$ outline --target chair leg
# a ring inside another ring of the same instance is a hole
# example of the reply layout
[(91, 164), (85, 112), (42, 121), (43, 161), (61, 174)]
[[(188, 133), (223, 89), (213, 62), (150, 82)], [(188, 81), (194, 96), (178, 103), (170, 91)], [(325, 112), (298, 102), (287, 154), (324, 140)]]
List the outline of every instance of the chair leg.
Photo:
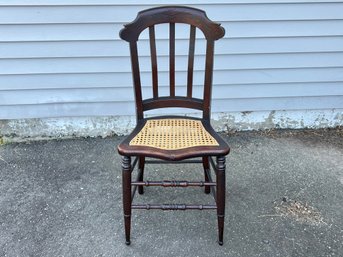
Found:
[(132, 203), (131, 194), (131, 157), (125, 156), (123, 156), (122, 161), (122, 183), (123, 197), (123, 201), (124, 217), (125, 229), (126, 245), (130, 245), (130, 239), (131, 219), (131, 201)]
[[(209, 171), (210, 167), (209, 166), (209, 161), (208, 156), (202, 158), (204, 173), (205, 178), (205, 182), (209, 182), (209, 179), (206, 171)], [(211, 189), (210, 190), (210, 186), (205, 186), (205, 190), (204, 190), (206, 194), (209, 194)]]
[(218, 241), (219, 245), (223, 245), (223, 233), (224, 229), (225, 209), (225, 183), (226, 185), (225, 176), (225, 156), (218, 156), (216, 160), (217, 171), (216, 176), (216, 181), (217, 185), (216, 188), (217, 190), (216, 195), (217, 207), (218, 229)]
[[(139, 157), (139, 162), (138, 166), (139, 164), (138, 170), (139, 174), (140, 174), (138, 178), (138, 181), (143, 181), (144, 175), (145, 158), (146, 157)], [(138, 186), (138, 192), (139, 194), (143, 194), (144, 192), (144, 187), (142, 186)]]

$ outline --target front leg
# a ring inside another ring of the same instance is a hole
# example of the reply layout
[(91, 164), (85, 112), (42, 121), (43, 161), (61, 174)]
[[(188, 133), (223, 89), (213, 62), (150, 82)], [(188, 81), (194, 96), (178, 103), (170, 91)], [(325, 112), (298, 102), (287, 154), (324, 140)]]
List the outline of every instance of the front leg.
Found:
[(218, 156), (216, 160), (217, 171), (216, 176), (216, 185), (217, 183), (216, 190), (217, 188), (216, 196), (217, 206), (218, 228), (218, 241), (219, 245), (223, 245), (223, 233), (224, 229), (225, 209), (225, 186), (226, 182), (225, 177), (225, 167), (226, 169), (225, 160), (225, 156)]
[(124, 217), (125, 229), (126, 245), (130, 245), (130, 239), (131, 219), (131, 201), (132, 203), (131, 194), (131, 157), (127, 156), (123, 156), (122, 159), (122, 183), (123, 197), (123, 201)]

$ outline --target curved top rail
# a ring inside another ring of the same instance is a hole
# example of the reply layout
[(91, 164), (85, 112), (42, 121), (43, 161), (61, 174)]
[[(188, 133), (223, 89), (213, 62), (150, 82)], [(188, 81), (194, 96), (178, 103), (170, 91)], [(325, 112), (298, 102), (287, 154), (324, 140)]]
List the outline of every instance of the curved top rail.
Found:
[(148, 27), (152, 26), (156, 24), (167, 23), (183, 23), (190, 24), (198, 28), (203, 32), (206, 39), (209, 40), (217, 40), (223, 37), (225, 33), (224, 28), (220, 26), (220, 24), (212, 21), (208, 18), (205, 12), (199, 9), (189, 7), (181, 6), (167, 6), (163, 7), (159, 7), (149, 9), (139, 12), (136, 18), (133, 22), (126, 24), (120, 32), (120, 37), (124, 40), (129, 42), (133, 42), (137, 41), (139, 36), (142, 31)]

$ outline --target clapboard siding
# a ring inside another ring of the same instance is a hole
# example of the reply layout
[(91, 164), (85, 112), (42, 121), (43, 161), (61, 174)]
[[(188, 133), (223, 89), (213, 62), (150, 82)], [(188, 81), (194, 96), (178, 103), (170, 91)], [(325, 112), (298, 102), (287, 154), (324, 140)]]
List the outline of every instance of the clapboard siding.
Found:
[[(132, 73), (77, 73), (49, 74), (12, 75), (4, 75), (0, 76), (0, 83), (2, 86), (2, 90), (22, 90), (53, 88), (93, 88), (116, 87), (127, 87), (130, 95), (132, 91), (131, 81), (128, 78)], [(249, 84), (253, 85), (264, 84), (293, 83), (307, 83), (310, 89), (313, 83), (336, 82), (343, 82), (343, 67), (340, 68), (332, 68), (278, 69), (248, 70), (232, 70), (226, 71), (218, 70), (214, 71), (214, 85), (227, 85), (236, 84), (234, 85)], [(201, 85), (203, 82), (202, 72), (195, 72), (194, 81), (195, 85)], [(161, 85), (167, 85), (168, 81), (168, 73), (162, 71), (159, 75)], [(186, 76), (186, 72), (177, 72), (176, 81), (176, 85), (182, 85), (186, 81), (179, 79)], [(142, 73), (142, 81), (147, 81), (151, 80), (149, 73)]]
[[(73, 23), (71, 24), (28, 24), (0, 25), (0, 42), (25, 41), (46, 41), (69, 40), (119, 40), (119, 31), (122, 27), (122, 23)], [(292, 37), (315, 36), (343, 36), (343, 20), (312, 20), (310, 21), (255, 21), (233, 22), (222, 21), (222, 26), (227, 30), (226, 38), (244, 38), (277, 37)], [(168, 39), (168, 32), (163, 25), (156, 26), (156, 34), (159, 34), (161, 39)], [(176, 30), (176, 39), (187, 39), (190, 31), (184, 30)], [(148, 33), (143, 32), (140, 39), (148, 39)], [(200, 38), (204, 38), (199, 32), (196, 37)]]
[[(0, 42), (0, 59), (9, 58), (42, 58), (63, 57), (67, 58), (80, 57), (127, 57), (129, 54), (129, 48), (119, 40), (109, 40), (107, 41), (99, 40), (70, 41), (40, 41), (18, 42)], [(248, 54), (293, 53), (332, 52), (343, 52), (343, 36), (331, 37), (307, 37), (285, 38), (238, 38), (234, 39), (228, 38), (223, 39), (217, 42), (216, 47), (216, 55)], [(178, 55), (187, 55), (189, 42), (186, 40), (179, 40), (176, 45), (176, 51)], [(143, 56), (148, 56), (149, 50), (149, 41), (146, 40), (139, 43), (141, 52)], [(165, 56), (169, 55), (167, 46), (159, 49), (159, 55)], [(201, 56), (205, 54), (205, 48), (195, 47), (195, 53)], [(159, 46), (168, 44), (168, 40), (159, 40)], [(199, 40), (199, 44), (204, 44), (203, 40)]]
[[(84, 102), (88, 103), (97, 102), (113, 102), (113, 99), (117, 98), (121, 101), (133, 102), (133, 94), (128, 94), (127, 87), (116, 87), (108, 88), (86, 88), (50, 89), (24, 90), (12, 90), (2, 91), (0, 98), (1, 105), (17, 105), (19, 98), (23, 99), (20, 104), (39, 104), (58, 103), (62, 100), (66, 102)], [(256, 84), (252, 90), (251, 85), (217, 85), (213, 91), (213, 98), (223, 100), (228, 98), (232, 99), (239, 98), (255, 98), (278, 97), (285, 97), (327, 96), (343, 95), (343, 82), (334, 82), (330, 83), (318, 83), (310, 86), (306, 83), (282, 84)], [(198, 85), (193, 88), (193, 97), (202, 97), (203, 86)], [(143, 87), (143, 96), (147, 96), (152, 97), (152, 91), (150, 87)], [(169, 87), (165, 86), (158, 89), (161, 96), (169, 94)], [(186, 86), (178, 86), (175, 91), (186, 95)]]
[[(112, 23), (117, 22), (126, 23), (128, 19), (133, 18), (138, 11), (142, 10), (142, 6), (132, 6), (122, 5), (115, 8), (108, 8), (108, 6), (43, 6), (21, 7), (7, 6), (0, 8), (0, 23), (5, 24), (33, 24), (68, 23)], [(251, 4), (247, 9), (245, 5), (238, 4), (232, 5), (228, 9), (225, 4), (217, 4), (209, 5), (193, 4), (195, 8), (206, 9), (207, 14), (213, 19), (220, 21), (268, 21), (272, 20), (276, 21), (285, 20), (326, 20), (343, 19), (342, 3), (328, 3), (324, 5), (321, 3), (313, 3), (307, 4), (301, 3), (299, 4), (286, 4), (288, 5), (270, 4), (268, 7), (268, 15), (266, 15), (266, 6), (259, 4)], [(155, 6), (153, 5), (149, 6), (144, 6), (144, 8), (150, 8)], [(224, 8), (226, 12), (217, 12)]]
[[(134, 114), (132, 82), (130, 68), (128, 45), (119, 39), (118, 33), (124, 23), (131, 21), (139, 10), (166, 3), (162, 1), (122, 1), (106, 0), (102, 1), (82, 0), (60, 1), (18, 0), (10, 1), (0, 1), (0, 118), (9, 119), (51, 117)], [(320, 109), (343, 108), (343, 3), (339, 1), (292, 1), (288, 0), (262, 1), (220, 1), (187, 1), (190, 5), (205, 10), (210, 18), (220, 22), (227, 32), (225, 38), (216, 44), (216, 51), (213, 98), (213, 112)], [(179, 25), (176, 35), (177, 41), (176, 76), (177, 92), (185, 93), (188, 38), (189, 34), (188, 27)], [(168, 31), (165, 26), (159, 25), (156, 29), (158, 50), (159, 78), (162, 94), (168, 94)], [(145, 96), (151, 96), (150, 86), (151, 82), (148, 33), (142, 33), (139, 46), (142, 81)], [(195, 95), (200, 97), (204, 74), (204, 48), (198, 47), (206, 44), (201, 33), (197, 33), (195, 72)], [(174, 3), (185, 4), (184, 0)]]
[[(34, 58), (24, 59), (4, 59), (0, 60), (0, 75), (13, 74), (72, 73), (103, 72), (109, 72), (114, 71), (117, 73), (130, 72), (131, 65), (127, 57), (95, 57), (91, 58), (85, 57), (77, 58), (42, 58), (38, 59)], [(336, 52), (334, 53), (311, 53), (281, 54), (262, 54), (240, 55), (217, 55), (214, 65), (214, 69), (219, 70), (237, 70), (260, 69), (300, 68), (325, 67), (343, 67), (343, 52)], [(187, 70), (187, 56), (178, 56), (174, 59), (177, 65), (176, 71), (182, 71)], [(139, 59), (141, 67), (141, 72), (151, 72), (151, 57), (143, 57)], [(169, 70), (169, 57), (164, 56), (159, 58), (159, 72), (165, 72)], [(205, 65), (205, 56), (200, 54), (194, 64), (194, 70), (199, 71), (203, 70)]]
[[(14, 0), (10, 1), (6, 0), (0, 0), (0, 5), (3, 6), (62, 6), (60, 5), (67, 6), (114, 6), (118, 7), (123, 5), (128, 6), (134, 5), (135, 6), (141, 6), (145, 7), (152, 4), (157, 5), (170, 5), (170, 1), (166, 0), (151, 0), (142, 2), (141, 0), (128, 0), (124, 1), (112, 0), (100, 0), (96, 1), (92, 0), (48, 0), (50, 1), (42, 0)], [(200, 4), (209, 5), (213, 5), (224, 4), (228, 5), (241, 4), (271, 4), (308, 3), (332, 3), (341, 2), (341, 0), (318, 0), (320, 1), (312, 0), (248, 0), (215, 0), (211, 1), (205, 0), (190, 0), (186, 3), (192, 5)], [(186, 4), (184, 0), (174, 0), (172, 4)]]
[[(115, 102), (87, 103), (68, 103), (24, 105), (6, 106), (6, 114), (16, 119), (25, 118), (36, 118), (38, 112), (41, 118), (52, 117), (73, 117), (77, 112), (79, 116), (120, 115), (134, 115), (134, 106), (129, 102), (121, 102), (117, 101)], [(222, 110), (223, 106), (230, 109), (230, 111), (254, 110), (255, 111), (284, 110), (294, 110), (317, 109), (331, 109), (336, 108), (339, 103), (342, 107), (343, 99), (339, 96), (323, 96), (319, 97), (295, 97), (273, 98), (256, 98), (248, 99), (244, 98), (238, 99), (233, 99), (217, 100), (213, 102), (213, 109)], [(175, 111), (172, 109), (162, 111), (165, 113), (188, 113), (191, 111), (184, 109), (179, 111)]]

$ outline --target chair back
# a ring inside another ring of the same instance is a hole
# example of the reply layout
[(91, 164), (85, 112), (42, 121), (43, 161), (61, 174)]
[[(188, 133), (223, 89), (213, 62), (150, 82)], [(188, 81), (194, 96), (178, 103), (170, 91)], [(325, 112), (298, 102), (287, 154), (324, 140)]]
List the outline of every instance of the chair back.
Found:
[[(132, 71), (135, 95), (137, 120), (144, 119), (144, 112), (150, 110), (159, 108), (176, 107), (188, 108), (201, 110), (203, 114), (203, 119), (210, 120), (210, 113), (213, 71), (214, 42), (224, 36), (225, 32), (224, 28), (220, 24), (210, 21), (204, 11), (194, 8), (179, 6), (168, 6), (149, 9), (139, 12), (136, 18), (133, 22), (126, 24), (120, 32), (120, 38), (130, 43), (130, 50)], [(188, 56), (187, 81), (187, 95), (178, 97), (175, 93), (175, 23), (181, 23), (190, 25), (190, 34)], [(159, 91), (157, 58), (155, 32), (155, 25), (169, 23), (169, 96), (160, 96)], [(149, 36), (151, 60), (152, 86), (152, 98), (142, 99), (142, 92), (139, 61), (137, 47), (137, 42), (141, 33), (144, 29), (149, 29)], [(196, 27), (204, 34), (206, 42), (206, 48), (205, 67), (203, 99), (193, 97), (194, 56), (196, 36)]]

